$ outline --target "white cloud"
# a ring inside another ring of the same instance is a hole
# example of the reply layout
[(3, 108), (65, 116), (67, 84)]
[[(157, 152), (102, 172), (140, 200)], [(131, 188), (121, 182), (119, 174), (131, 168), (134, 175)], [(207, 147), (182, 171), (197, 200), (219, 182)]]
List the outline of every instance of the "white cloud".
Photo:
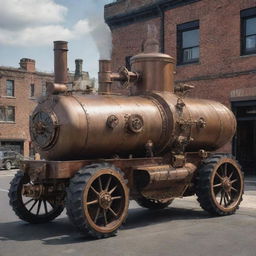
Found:
[(52, 41), (57, 40), (64, 40), (77, 39), (89, 33), (91, 29), (87, 20), (86, 19), (80, 20), (74, 25), (70, 27), (66, 27), (63, 25), (68, 9), (61, 5), (56, 3), (52, 0), (0, 0), (0, 44), (18, 46), (40, 46), (52, 44)]
[(61, 5), (55, 3), (54, 0), (0, 0), (0, 26), (2, 29), (15, 30), (22, 28), (24, 28), (29, 25), (35, 26), (54, 23), (55, 24), (63, 21), (65, 16), (67, 12), (67, 8)]
[(39, 46), (48, 45), (52, 44), (52, 41), (59, 40), (64, 40), (77, 39), (85, 35), (90, 32), (89, 24), (87, 20), (80, 20), (70, 29), (66, 28), (60, 25), (50, 25), (33, 27), (29, 27), (16, 31), (0, 29), (0, 44), (19, 46)]

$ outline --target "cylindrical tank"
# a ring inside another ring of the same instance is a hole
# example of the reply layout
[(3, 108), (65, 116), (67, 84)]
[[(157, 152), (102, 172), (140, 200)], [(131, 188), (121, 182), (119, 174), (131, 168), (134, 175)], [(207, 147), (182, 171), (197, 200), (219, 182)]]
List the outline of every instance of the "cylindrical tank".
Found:
[(232, 112), (220, 103), (205, 100), (185, 99), (183, 109), (178, 109), (179, 98), (175, 94), (165, 92), (163, 93), (152, 93), (139, 96), (96, 95), (80, 96), (74, 96), (53, 95), (37, 106), (31, 118), (31, 138), (38, 148), (42, 157), (51, 160), (61, 160), (109, 157), (116, 155), (124, 155), (145, 156), (145, 146), (148, 141), (153, 141), (155, 156), (163, 153), (184, 146), (185, 150), (196, 151), (201, 149), (208, 150), (214, 150), (222, 146), (231, 139), (235, 131), (236, 123)]
[(174, 70), (174, 59), (170, 56), (165, 54), (157, 53), (141, 53), (131, 58), (131, 70), (140, 74), (142, 78), (136, 85), (135, 89), (134, 94), (140, 94), (143, 92), (149, 92), (154, 90), (157, 91), (162, 91), (173, 92), (174, 88), (174, 80), (173, 76)]

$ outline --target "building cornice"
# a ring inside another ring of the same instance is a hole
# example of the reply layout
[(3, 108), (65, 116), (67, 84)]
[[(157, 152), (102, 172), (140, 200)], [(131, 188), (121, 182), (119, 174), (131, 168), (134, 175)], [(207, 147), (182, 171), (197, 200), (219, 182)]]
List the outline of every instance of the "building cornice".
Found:
[[(132, 11), (127, 12), (111, 16), (107, 16), (105, 11), (105, 21), (111, 29), (117, 28), (118, 27), (125, 26), (142, 21), (148, 20), (154, 18), (161, 17), (161, 11), (165, 11), (186, 5), (191, 4), (195, 2), (202, 1), (200, 0), (160, 0), (155, 3), (151, 5), (147, 5), (139, 8)], [(117, 2), (118, 3), (113, 3), (105, 6), (105, 9), (109, 8), (113, 8), (114, 5), (119, 3)]]

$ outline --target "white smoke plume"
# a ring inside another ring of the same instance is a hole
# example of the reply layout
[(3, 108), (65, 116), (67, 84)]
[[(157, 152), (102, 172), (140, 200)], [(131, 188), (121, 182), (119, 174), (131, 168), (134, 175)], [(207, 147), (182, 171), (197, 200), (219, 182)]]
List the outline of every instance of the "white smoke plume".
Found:
[(100, 55), (100, 59), (111, 59), (112, 49), (112, 37), (111, 32), (107, 24), (105, 23), (104, 18), (104, 5), (112, 1), (108, 0), (104, 0), (106, 1), (98, 0), (92, 0), (94, 6), (93, 10), (91, 14), (88, 18), (89, 24), (92, 28), (90, 32), (93, 38), (98, 49), (99, 55)]

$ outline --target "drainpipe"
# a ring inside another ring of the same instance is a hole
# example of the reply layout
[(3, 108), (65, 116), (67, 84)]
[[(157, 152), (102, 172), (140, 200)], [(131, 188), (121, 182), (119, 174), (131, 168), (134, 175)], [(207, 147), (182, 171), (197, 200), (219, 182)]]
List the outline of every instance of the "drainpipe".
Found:
[(160, 16), (161, 20), (160, 21), (160, 52), (163, 53), (165, 52), (165, 12), (161, 7), (160, 5), (157, 6)]

